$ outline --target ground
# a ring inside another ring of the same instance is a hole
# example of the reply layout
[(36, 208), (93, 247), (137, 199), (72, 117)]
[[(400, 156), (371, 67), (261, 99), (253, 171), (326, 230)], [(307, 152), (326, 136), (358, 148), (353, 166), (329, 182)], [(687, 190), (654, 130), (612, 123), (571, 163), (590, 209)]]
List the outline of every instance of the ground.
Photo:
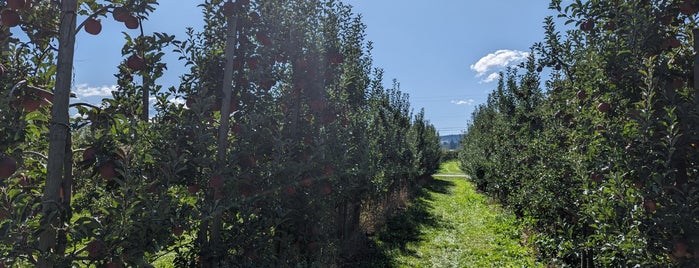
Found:
[(521, 229), (517, 226), (515, 217), (488, 198), (477, 192), (474, 187), (460, 171), (456, 162), (444, 163), (439, 174), (433, 176), (434, 180), (427, 185), (406, 210), (395, 217), (377, 236), (373, 238), (376, 254), (369, 263), (362, 265), (370, 267), (542, 267), (535, 260), (531, 249), (523, 245)]

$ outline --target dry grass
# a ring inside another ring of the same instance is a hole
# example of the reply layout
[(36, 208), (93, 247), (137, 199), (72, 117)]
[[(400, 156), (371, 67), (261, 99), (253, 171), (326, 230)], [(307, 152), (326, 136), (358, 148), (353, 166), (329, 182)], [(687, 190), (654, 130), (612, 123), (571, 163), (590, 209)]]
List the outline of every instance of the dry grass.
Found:
[(398, 190), (389, 192), (378, 198), (366, 200), (362, 204), (360, 216), (360, 227), (363, 232), (369, 236), (372, 236), (381, 229), (392, 216), (405, 208), (411, 197), (410, 191), (408, 186), (405, 185), (398, 188)]

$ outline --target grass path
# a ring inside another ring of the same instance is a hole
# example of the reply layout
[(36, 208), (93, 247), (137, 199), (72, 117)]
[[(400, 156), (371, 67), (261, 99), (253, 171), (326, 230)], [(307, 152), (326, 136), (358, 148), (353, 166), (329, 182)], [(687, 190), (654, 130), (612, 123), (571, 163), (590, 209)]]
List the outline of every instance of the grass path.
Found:
[[(542, 267), (535, 263), (530, 250), (520, 245), (521, 233), (516, 225), (514, 216), (508, 213), (482, 195), (476, 192), (465, 176), (460, 177), (448, 176), (434, 176), (434, 180), (426, 186), (421, 194), (410, 205), (407, 210), (390, 221), (387, 226), (374, 240), (378, 248), (382, 253), (383, 260), (370, 265), (376, 267)], [(451, 175), (455, 174), (453, 167), (459, 167), (454, 163), (447, 163), (442, 170), (448, 170)]]

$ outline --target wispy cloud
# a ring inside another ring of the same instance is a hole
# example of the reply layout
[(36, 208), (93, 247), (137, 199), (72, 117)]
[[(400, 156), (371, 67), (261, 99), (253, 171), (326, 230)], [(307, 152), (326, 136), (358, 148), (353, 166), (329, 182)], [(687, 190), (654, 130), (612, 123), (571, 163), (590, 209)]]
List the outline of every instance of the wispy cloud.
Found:
[(491, 73), (491, 74), (486, 77), (486, 78), (481, 80), (482, 83), (487, 83), (491, 82), (496, 81), (501, 77), (499, 73)]
[(480, 81), (485, 84), (499, 79), (498, 71), (502, 71), (505, 67), (524, 61), (529, 55), (528, 52), (513, 50), (498, 50), (493, 53), (488, 54), (480, 59), (474, 64), (469, 67), (476, 72), (476, 77), (486, 77)]
[(452, 100), (451, 102), (452, 104), (461, 105), (474, 105), (472, 104), (476, 101), (472, 99), (468, 99), (466, 100)]
[(112, 91), (116, 91), (119, 87), (116, 85), (105, 85), (96, 87), (90, 86), (87, 84), (78, 84), (76, 87), (75, 92), (78, 98), (94, 96), (110, 96)]

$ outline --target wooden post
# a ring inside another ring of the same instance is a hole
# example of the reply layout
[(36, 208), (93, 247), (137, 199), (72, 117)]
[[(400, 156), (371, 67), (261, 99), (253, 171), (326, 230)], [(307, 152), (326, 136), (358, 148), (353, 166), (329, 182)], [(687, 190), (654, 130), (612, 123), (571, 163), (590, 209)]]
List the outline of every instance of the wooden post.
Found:
[[(237, 18), (234, 16), (227, 16), (227, 29), (225, 49), (225, 54), (226, 62), (224, 66), (224, 75), (221, 89), (223, 94), (220, 113), (220, 123), (218, 135), (217, 159), (217, 165), (221, 171), (227, 163), (226, 156), (229, 130), (230, 126), (231, 103), (233, 87), (233, 63), (235, 56), (235, 47), (237, 40), (236, 36), (237, 32)], [(209, 245), (216, 258), (220, 257), (219, 247), (222, 225), (221, 215), (219, 211), (212, 219)], [(220, 191), (220, 189), (213, 189), (213, 191)]]
[(55, 227), (59, 222), (62, 203), (59, 196), (64, 174), (64, 163), (66, 155), (66, 146), (69, 133), (69, 98), (72, 80), (76, 26), (77, 0), (62, 0), (61, 5), (61, 15), (59, 33), (59, 50), (57, 60), (57, 66), (56, 83), (54, 91), (54, 100), (51, 115), (51, 122), (49, 130), (49, 153), (47, 167), (47, 176), (42, 203), (42, 231), (39, 238), (38, 245), (40, 256), (36, 267), (54, 267), (53, 259), (50, 253), (56, 242), (56, 231)]
[(694, 42), (693, 40), (693, 45), (695, 53), (694, 58), (694, 71), (693, 69), (694, 85), (693, 85), (695, 92), (695, 106), (699, 108), (699, 37), (699, 28), (696, 28), (692, 30)]
[[(149, 101), (151, 81), (150, 77), (151, 73), (144, 70), (142, 72), (141, 70), (142, 76), (142, 104), (143, 108), (141, 116), (141, 120), (144, 122), (148, 122), (149, 120), (149, 110), (150, 104), (149, 106), (150, 101)], [(146, 69), (148, 68), (147, 66)]]

